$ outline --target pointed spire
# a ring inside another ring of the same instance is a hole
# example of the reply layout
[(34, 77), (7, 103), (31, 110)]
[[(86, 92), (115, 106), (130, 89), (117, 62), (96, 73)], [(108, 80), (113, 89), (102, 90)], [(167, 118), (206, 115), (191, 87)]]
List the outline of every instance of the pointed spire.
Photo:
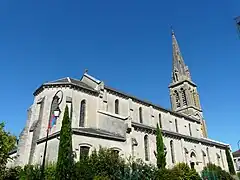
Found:
[(172, 41), (173, 55), (173, 68), (172, 81), (175, 82), (180, 81), (186, 79), (191, 79), (190, 76), (190, 74), (188, 68), (185, 64), (182, 56), (181, 53), (177, 40), (175, 36), (174, 30), (173, 30), (171, 26)]

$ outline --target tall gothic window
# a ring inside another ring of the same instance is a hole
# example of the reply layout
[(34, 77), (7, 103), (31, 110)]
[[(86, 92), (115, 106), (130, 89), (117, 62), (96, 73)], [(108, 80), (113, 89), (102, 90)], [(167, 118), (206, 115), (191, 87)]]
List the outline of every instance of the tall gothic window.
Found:
[(175, 124), (176, 132), (178, 132), (178, 123), (176, 118), (175, 120)]
[(196, 95), (197, 94), (193, 91), (192, 95), (193, 97), (195, 107), (196, 105), (197, 107)]
[(178, 81), (178, 76), (177, 71), (175, 71), (174, 76), (175, 81)]
[(90, 147), (86, 146), (80, 146), (80, 160), (85, 159), (87, 156), (88, 158), (89, 152)]
[(191, 125), (189, 122), (189, 132), (190, 136), (192, 136)]
[(207, 151), (208, 163), (212, 163), (211, 162), (209, 151), (209, 148), (207, 146), (206, 151)]
[(182, 87), (181, 90), (183, 102), (183, 106), (186, 106), (187, 104), (186, 91), (185, 93), (186, 89), (185, 91)]
[(115, 114), (119, 114), (119, 100), (117, 98), (115, 101)]
[(173, 140), (171, 140), (170, 142), (171, 156), (172, 162), (174, 165), (175, 161), (175, 157), (174, 150)]
[(220, 156), (221, 155), (217, 154), (216, 153), (218, 166), (220, 166)]
[(149, 146), (148, 137), (146, 134), (144, 137), (144, 142), (145, 156), (145, 160), (148, 161), (149, 161)]
[(84, 127), (86, 115), (86, 100), (82, 100), (80, 106), (80, 116), (79, 125), (80, 127)]
[(206, 153), (205, 155), (204, 151), (202, 151), (203, 164), (205, 167), (206, 163)]
[(180, 108), (180, 101), (179, 92), (178, 94), (177, 90), (175, 90), (176, 100), (177, 109), (179, 106)]
[(159, 114), (159, 127), (162, 128), (162, 121), (161, 114)]
[(141, 106), (139, 109), (139, 119), (140, 123), (143, 123), (142, 108)]

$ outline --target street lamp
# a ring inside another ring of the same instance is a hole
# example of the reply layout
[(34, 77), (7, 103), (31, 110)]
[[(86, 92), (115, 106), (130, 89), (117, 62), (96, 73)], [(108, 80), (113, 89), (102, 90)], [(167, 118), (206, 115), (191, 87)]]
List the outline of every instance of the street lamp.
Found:
[[(41, 167), (41, 174), (40, 179), (43, 180), (44, 178), (45, 158), (46, 160), (47, 143), (48, 141), (49, 131), (52, 126), (56, 121), (56, 120), (60, 115), (61, 111), (59, 107), (60, 103), (62, 102), (63, 96), (63, 92), (60, 90), (56, 92), (53, 98), (51, 105), (50, 115), (49, 118), (47, 130), (47, 134), (45, 144), (44, 150), (43, 159)], [(60, 96), (60, 97), (58, 96), (59, 94)], [(52, 121), (55, 120), (55, 122)]]

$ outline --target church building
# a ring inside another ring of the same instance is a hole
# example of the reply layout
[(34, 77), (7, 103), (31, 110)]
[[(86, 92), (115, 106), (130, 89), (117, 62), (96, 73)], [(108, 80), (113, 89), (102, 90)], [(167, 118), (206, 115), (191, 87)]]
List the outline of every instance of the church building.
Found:
[[(199, 172), (209, 163), (213, 163), (228, 171), (228, 166), (225, 153), (225, 149), (230, 147), (229, 145), (209, 139), (207, 135), (207, 130), (201, 107), (200, 100), (196, 85), (191, 78), (189, 69), (185, 64), (178, 44), (174, 32), (172, 32), (173, 63), (172, 76), (171, 82), (169, 86), (171, 103), (171, 111), (160, 106), (115, 89), (107, 85), (102, 81), (97, 79), (85, 72), (81, 79), (75, 79), (68, 77), (45, 83), (40, 86), (34, 93), (34, 100), (28, 111), (26, 126), (21, 133), (16, 154), (14, 165), (41, 164), (43, 159), (45, 143), (47, 140), (46, 162), (56, 162), (58, 154), (59, 137), (65, 106), (69, 107), (72, 124), (72, 145), (75, 156), (75, 160), (79, 161), (81, 157), (89, 155), (94, 149), (98, 150), (100, 146), (110, 148), (124, 157), (129, 157), (140, 158), (147, 163), (156, 164), (156, 159), (155, 155), (156, 147), (156, 125), (158, 124), (162, 130), (166, 153), (167, 168), (170, 168), (180, 162), (184, 162)], [(47, 137), (47, 130), (49, 126), (49, 121), (51, 121), (51, 128)]]

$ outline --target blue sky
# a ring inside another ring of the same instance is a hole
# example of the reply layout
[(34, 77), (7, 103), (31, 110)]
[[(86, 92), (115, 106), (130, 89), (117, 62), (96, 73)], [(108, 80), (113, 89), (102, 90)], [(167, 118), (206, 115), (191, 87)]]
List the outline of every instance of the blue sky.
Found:
[(18, 135), (26, 123), (27, 109), (33, 101), (33, 92), (42, 83), (66, 76), (80, 78), (87, 67), (90, 74), (102, 80), (108, 85), (139, 97), (153, 102), (167, 108), (170, 106), (168, 86), (170, 82), (172, 63), (171, 34), (170, 26), (173, 25), (185, 62), (189, 66), (192, 78), (198, 86), (201, 102), (208, 128), (209, 137), (232, 145), (233, 150), (237, 150), (237, 142), (240, 138), (238, 134), (240, 123), (239, 116), (240, 100), (239, 91), (240, 83), (238, 74), (240, 63), (240, 41), (232, 18), (240, 14), (240, 0), (227, 1), (211, 0), (194, 1), (190, 0), (180, 1), (159, 1), (123, 0), (119, 1), (107, 0), (68, 1), (56, 0), (29, 1), (25, 0), (19, 1), (1, 0), (0, 5), (0, 66), (1, 86), (0, 90), (1, 108), (0, 121), (6, 121), (6, 129)]

